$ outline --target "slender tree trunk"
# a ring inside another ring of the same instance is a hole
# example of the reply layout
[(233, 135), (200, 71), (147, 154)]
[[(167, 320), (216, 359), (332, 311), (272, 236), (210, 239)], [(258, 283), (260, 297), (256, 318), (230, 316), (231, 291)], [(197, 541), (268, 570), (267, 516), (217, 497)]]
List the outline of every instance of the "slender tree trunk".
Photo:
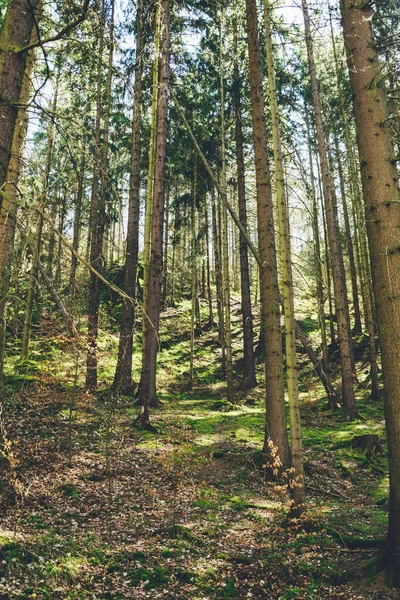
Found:
[(165, 195), (166, 147), (168, 127), (169, 73), (170, 53), (170, 31), (169, 0), (162, 0), (161, 4), (162, 20), (162, 58), (160, 78), (160, 88), (158, 102), (155, 172), (154, 185), (154, 206), (152, 222), (151, 249), (147, 292), (146, 297), (144, 320), (148, 320), (148, 326), (142, 349), (142, 373), (139, 400), (141, 405), (140, 422), (145, 427), (149, 426), (149, 406), (157, 401), (156, 390), (156, 364), (157, 360), (160, 307), (163, 249), (163, 236)]
[(28, 52), (20, 52), (21, 49), (28, 45), (34, 28), (34, 23), (39, 21), (41, 9), (41, 0), (15, 0), (8, 3), (4, 21), (0, 31), (0, 210), (2, 205), (4, 186), (9, 165), (14, 134), (18, 115), (18, 111)]
[[(52, 163), (54, 140), (54, 122), (51, 118), (48, 128), (47, 150), (45, 163), (45, 167), (43, 179), (42, 190), (39, 201), (40, 210), (38, 214), (35, 237), (35, 241), (33, 247), (32, 261), (29, 279), (28, 289), (22, 339), (21, 360), (26, 360), (29, 355), (29, 350), (33, 309), (34, 299), (37, 286), (38, 266), (41, 245), (43, 225), (43, 214), (47, 199), (47, 194)], [(59, 89), (57, 79), (51, 110), (53, 115), (57, 112), (58, 95)]]
[(197, 177), (197, 156), (195, 156), (194, 163), (194, 173), (192, 199), (191, 212), (191, 324), (190, 347), (190, 358), (189, 381), (189, 389), (193, 390), (194, 355), (195, 344), (196, 296), (196, 271), (197, 267), (196, 262), (196, 223), (195, 219), (196, 215)]
[[(93, 174), (91, 195), (90, 228), (90, 241), (88, 245), (90, 262), (97, 271), (101, 268), (101, 260), (102, 238), (100, 214), (102, 210), (99, 195), (99, 180), (101, 153), (100, 143), (101, 127), (102, 82), (105, 17), (104, 13), (105, 9), (104, 0), (101, 1), (100, 12), (99, 58), (97, 68), (96, 112), (95, 123), (95, 140), (93, 164)], [(98, 326), (98, 312), (100, 296), (100, 283), (96, 275), (91, 271), (90, 276), (88, 318), (88, 351), (86, 364), (87, 368), (86, 379), (86, 386), (90, 389), (95, 389), (97, 385), (97, 348)]]
[[(55, 288), (59, 289), (61, 285), (62, 267), (62, 242), (60, 237), (58, 240), (57, 253), (56, 266), (55, 277), (54, 282)], [(65, 218), (66, 218), (67, 208), (66, 204), (67, 198), (67, 191), (65, 190), (63, 194), (63, 199), (60, 207), (59, 208), (59, 230), (62, 235), (64, 234)]]
[(363, 9), (349, 0), (341, 0), (345, 44), (347, 54), (359, 150), (372, 274), (376, 303), (383, 369), (386, 427), (388, 447), (390, 491), (389, 504), (389, 523), (387, 535), (387, 558), (391, 564), (393, 585), (400, 588), (400, 444), (400, 372), (398, 367), (400, 363), (400, 318), (399, 313), (400, 291), (400, 197), (397, 168), (395, 163), (385, 94), (381, 84), (382, 70), (374, 42), (371, 23), (373, 12), (368, 3)]
[(223, 192), (221, 198), (221, 234), (222, 278), (224, 313), (225, 345), (226, 359), (227, 401), (233, 402), (234, 398), (233, 370), (232, 355), (231, 328), (230, 301), (230, 283), (229, 260), (228, 233), (227, 196), (226, 171), (225, 129), (225, 101), (223, 71), (223, 53), (222, 30), (221, 20), (219, 24), (220, 44), (220, 78), (221, 126), (221, 160), (222, 164), (221, 175), (221, 185)]
[(213, 305), (212, 295), (211, 278), (210, 251), (209, 228), (209, 223), (208, 204), (206, 201), (205, 210), (205, 223), (206, 251), (207, 273), (207, 289), (208, 311), (208, 323), (210, 328), (214, 326)]
[(342, 374), (342, 399), (344, 411), (348, 418), (356, 418), (358, 414), (355, 399), (353, 383), (352, 352), (352, 342), (350, 334), (350, 330), (344, 264), (338, 237), (338, 225), (333, 196), (332, 178), (329, 169), (326, 144), (324, 136), (321, 105), (320, 101), (317, 76), (311, 35), (309, 14), (306, 0), (302, 0), (304, 19), (305, 24), (307, 49), (317, 135), (317, 139), (321, 168), (323, 190), (329, 243), (332, 265), (332, 269), (339, 340)]
[[(314, 252), (314, 260), (316, 283), (318, 310), (318, 319), (320, 324), (321, 334), (322, 362), (324, 371), (328, 372), (329, 368), (329, 363), (327, 341), (324, 304), (323, 277), (318, 218), (318, 206), (315, 188), (315, 184), (313, 158), (309, 126), (309, 121), (307, 111), (307, 107), (305, 106), (308, 148), (310, 175), (311, 181), (309, 187), (311, 201), (313, 238)], [(335, 405), (331, 408), (337, 408)]]
[[(251, 389), (257, 386), (255, 367), (255, 358), (253, 348), (254, 341), (253, 334), (253, 319), (251, 306), (248, 249), (244, 236), (240, 233), (240, 264), (241, 286), (241, 302), (243, 337), (243, 376), (241, 384), (241, 389), (246, 390)], [(235, 114), (236, 161), (239, 216), (240, 221), (245, 229), (247, 229), (247, 216), (244, 161), (243, 144), (242, 117), (241, 99), (240, 88), (242, 82), (240, 76), (238, 63), (235, 52), (234, 72), (233, 95)]]
[(140, 174), (141, 143), (142, 99), (143, 49), (144, 45), (142, 25), (143, 13), (143, 2), (139, 0), (137, 7), (136, 22), (136, 55), (132, 128), (129, 198), (124, 284), (124, 290), (133, 301), (123, 301), (117, 367), (114, 380), (114, 386), (125, 392), (132, 392), (132, 370), (133, 336), (135, 313), (135, 307), (133, 302), (136, 298), (136, 284), (138, 255), (141, 172)]
[(280, 257), (280, 261), (282, 272), (282, 281), (284, 316), (288, 401), (289, 405), (291, 466), (293, 470), (293, 483), (291, 491), (295, 514), (301, 512), (304, 502), (305, 495), (304, 488), (304, 479), (303, 456), (299, 400), (296, 347), (293, 279), (292, 270), (289, 222), (286, 205), (285, 190), (285, 181), (278, 110), (271, 30), (270, 4), (268, 0), (264, 0), (264, 17), (266, 40), (266, 49), (272, 131), (274, 155), (278, 217)]
[(162, 307), (165, 308), (167, 301), (168, 272), (169, 248), (169, 233), (170, 211), (170, 189), (167, 185), (166, 200), (165, 220), (164, 259), (163, 277), (162, 288)]
[(224, 356), (224, 317), (222, 295), (222, 270), (220, 250), (219, 236), (218, 234), (219, 230), (217, 222), (217, 218), (215, 202), (215, 195), (213, 189), (212, 196), (212, 219), (213, 239), (214, 253), (215, 271), (216, 293), (217, 302), (218, 322), (219, 341), (222, 349), (222, 370), (225, 371)]
[[(109, 129), (111, 106), (111, 97), (114, 43), (114, 21), (115, 1), (111, 0), (110, 45), (109, 50), (105, 96), (104, 132), (102, 146), (100, 148), (100, 135), (102, 96), (102, 74), (103, 70), (102, 59), (102, 52), (104, 44), (104, 27), (105, 9), (103, 0), (100, 38), (99, 47), (99, 56), (97, 90), (95, 157), (93, 175), (92, 202), (91, 219), (92, 217), (90, 260), (91, 264), (100, 272), (103, 268), (103, 247), (105, 220), (105, 208), (107, 177), (107, 164)], [(88, 342), (86, 385), (88, 389), (97, 389), (97, 348), (100, 294), (100, 279), (91, 271), (89, 291)], [(97, 186), (100, 174), (100, 192)]]
[[(75, 251), (79, 251), (79, 246), (81, 227), (81, 219), (83, 199), (85, 172), (85, 149), (83, 146), (80, 163), (78, 178), (78, 186), (74, 209), (73, 239), (72, 244)], [(76, 274), (78, 261), (74, 254), (72, 254), (71, 263), (71, 267), (69, 281), (71, 297), (74, 298), (77, 291), (76, 278)]]
[[(16, 123), (6, 181), (4, 187), (4, 196), (0, 211), (0, 390), (3, 384), (3, 375), (6, 329), (6, 309), (10, 284), (10, 276), (13, 258), (17, 208), (20, 200), (19, 182), (22, 168), (22, 158), (25, 145), (28, 122), (28, 113), (26, 107), (18, 113)], [(23, 81), (20, 98), (20, 105), (27, 106), (31, 93), (31, 77), (35, 59), (34, 52), (31, 50), (26, 65), (26, 71)]]
[(252, 113), (256, 176), (259, 253), (261, 262), (260, 273), (261, 299), (261, 326), (268, 341), (265, 348), (266, 406), (266, 427), (264, 447), (264, 454), (271, 456), (271, 444), (275, 447), (283, 470), (290, 465), (284, 400), (283, 379), (282, 340), (280, 324), (280, 310), (273, 214), (273, 210), (265, 119), (265, 112), (262, 82), (261, 60), (258, 33), (257, 6), (256, 0), (246, 0), (246, 8)]

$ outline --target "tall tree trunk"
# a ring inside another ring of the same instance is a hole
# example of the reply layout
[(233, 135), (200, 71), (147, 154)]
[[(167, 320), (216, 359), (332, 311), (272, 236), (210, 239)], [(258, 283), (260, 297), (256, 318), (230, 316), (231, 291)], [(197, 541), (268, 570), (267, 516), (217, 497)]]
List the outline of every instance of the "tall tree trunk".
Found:
[(14, 247), (14, 243), (18, 202), (20, 196), (19, 183), (22, 167), (22, 158), (25, 145), (28, 122), (28, 114), (27, 107), (31, 92), (31, 78), (35, 59), (34, 51), (31, 51), (28, 58), (20, 96), (20, 102), (25, 108), (18, 113), (16, 123), (7, 175), (4, 190), (4, 195), (0, 210), (0, 390), (3, 384), (3, 376), (6, 330), (6, 309), (10, 284), (10, 277)]
[(224, 314), (224, 319), (226, 364), (227, 398), (232, 403), (234, 399), (233, 368), (232, 357), (231, 326), (230, 303), (230, 283), (229, 260), (228, 233), (227, 195), (226, 172), (225, 128), (225, 100), (223, 70), (223, 55), (222, 26), (221, 19), (219, 24), (220, 62), (219, 66), (220, 74), (220, 93), (221, 111), (220, 115), (221, 123), (221, 160), (222, 164), (221, 175), (221, 186), (224, 194), (220, 197), (221, 221), (222, 279)]
[(309, 66), (317, 136), (317, 141), (321, 167), (322, 180), (328, 235), (332, 266), (332, 272), (334, 288), (342, 373), (342, 399), (344, 412), (348, 418), (356, 418), (358, 414), (354, 395), (352, 362), (353, 358), (352, 343), (350, 332), (348, 305), (343, 257), (338, 237), (338, 226), (333, 195), (333, 184), (328, 162), (327, 149), (324, 135), (321, 106), (311, 33), (307, 2), (302, 0), (305, 27), (307, 51)]
[(269, 0), (264, 0), (264, 17), (266, 40), (266, 49), (272, 131), (275, 169), (279, 235), (280, 261), (282, 273), (282, 281), (284, 316), (288, 401), (289, 405), (291, 466), (293, 470), (293, 483), (291, 490), (295, 513), (301, 512), (304, 502), (304, 480), (303, 457), (299, 401), (295, 329), (294, 298), (289, 222), (286, 205), (285, 190), (285, 181), (276, 89), (276, 84), (272, 44), (270, 6)]
[(195, 341), (196, 299), (196, 278), (197, 274), (196, 271), (197, 267), (196, 262), (196, 207), (197, 185), (197, 157), (195, 154), (194, 163), (194, 172), (192, 198), (191, 211), (191, 321), (190, 344), (190, 357), (189, 380), (189, 389), (193, 390), (194, 357)]
[(277, 451), (283, 469), (288, 468), (290, 463), (286, 423), (283, 383), (282, 338), (281, 333), (279, 296), (272, 199), (265, 119), (264, 97), (262, 83), (261, 59), (258, 33), (257, 0), (246, 0), (246, 8), (252, 113), (256, 176), (259, 252), (261, 263), (260, 271), (261, 303), (261, 326), (268, 342), (265, 349), (266, 409), (266, 428), (264, 446), (264, 453), (269, 456), (271, 442)]
[[(318, 319), (320, 324), (321, 334), (322, 361), (323, 367), (326, 372), (329, 370), (329, 364), (326, 329), (324, 302), (323, 279), (320, 239), (318, 219), (318, 206), (315, 185), (313, 157), (311, 142), (309, 122), (307, 110), (307, 106), (305, 106), (305, 112), (307, 132), (307, 139), (310, 173), (310, 180), (309, 189), (311, 201), (313, 240), (314, 252), (314, 262), (318, 309)], [(336, 406), (331, 407), (336, 409)]]
[(388, 447), (390, 490), (389, 507), (389, 523), (387, 535), (387, 555), (392, 568), (393, 585), (400, 588), (400, 372), (398, 366), (400, 362), (400, 318), (399, 313), (400, 291), (400, 197), (397, 168), (395, 163), (385, 94), (381, 84), (382, 70), (374, 42), (371, 23), (374, 12), (367, 3), (363, 9), (349, 0), (341, 0), (345, 44), (347, 54), (359, 150), (372, 274), (377, 310), (378, 328), (380, 339), (384, 385), (386, 428)]
[(357, 274), (355, 260), (353, 242), (348, 211), (344, 179), (343, 169), (338, 137), (336, 132), (334, 132), (334, 138), (336, 157), (336, 162), (338, 169), (342, 205), (344, 222), (345, 226), (347, 247), (350, 269), (351, 287), (353, 303), (354, 317), (354, 334), (360, 334), (362, 330), (360, 308), (358, 290)]
[[(251, 389), (257, 386), (255, 367), (255, 358), (253, 348), (253, 320), (251, 304), (248, 250), (247, 244), (243, 234), (240, 233), (240, 264), (241, 286), (241, 302), (243, 337), (243, 376), (240, 388), (246, 390)], [(242, 83), (239, 71), (236, 51), (235, 51), (233, 95), (235, 114), (235, 128), (237, 179), (239, 218), (244, 228), (247, 229), (247, 216), (244, 161), (243, 145), (242, 113), (240, 87)], [(235, 30), (235, 47), (236, 45), (237, 32)]]
[[(78, 176), (78, 186), (74, 209), (73, 234), (73, 238), (72, 245), (74, 250), (78, 253), (81, 228), (81, 219), (83, 199), (85, 172), (85, 157), (86, 159), (84, 146), (82, 150)], [(77, 292), (76, 279), (76, 274), (78, 262), (76, 256), (72, 253), (70, 275), (69, 280), (71, 298), (74, 298)]]
[(19, 105), (25, 70), (28, 52), (19, 51), (29, 44), (35, 23), (39, 21), (41, 4), (41, 0), (15, 0), (8, 3), (4, 21), (0, 31), (0, 210), (2, 205), (3, 197), (2, 193), (6, 179), (10, 159), (14, 133), (18, 115)]
[[(372, 309), (374, 302), (371, 286), (371, 281), (364, 219), (361, 214), (359, 219), (354, 218), (354, 226), (356, 255), (360, 264), (359, 274), (360, 278), (366, 328), (368, 333), (369, 339), (371, 370), (371, 398), (375, 399), (380, 396), (378, 374), (376, 332)], [(359, 181), (353, 153), (352, 143), (343, 94), (339, 73), (339, 63), (338, 59), (331, 15), (330, 16), (330, 23), (337, 85), (339, 102), (340, 113), (344, 132), (344, 137), (346, 149), (346, 156), (349, 165), (350, 183), (350, 191), (352, 196), (353, 210), (354, 213), (360, 212), (361, 202)], [(359, 244), (359, 257), (357, 253), (357, 237), (361, 240)]]
[[(103, 54), (105, 26), (105, 8), (103, 0), (101, 8), (102, 13), (100, 25), (99, 58), (97, 77), (95, 151), (91, 207), (91, 235), (90, 262), (100, 273), (103, 268), (103, 248), (105, 217), (105, 208), (107, 176), (107, 163), (109, 128), (111, 105), (111, 95), (114, 45), (114, 15), (115, 1), (111, 0), (110, 44), (107, 71), (107, 80), (105, 94), (104, 133), (102, 146), (100, 140), (102, 93)], [(88, 341), (86, 384), (88, 389), (97, 389), (97, 348), (100, 294), (100, 279), (91, 271), (89, 290)], [(99, 188), (99, 176), (100, 178), (100, 191)]]
[(156, 152), (154, 186), (154, 204), (152, 223), (151, 247), (147, 293), (143, 319), (149, 321), (142, 349), (142, 371), (139, 400), (141, 405), (140, 422), (145, 427), (149, 426), (149, 406), (157, 402), (156, 389), (156, 364), (157, 360), (161, 286), (162, 272), (163, 237), (165, 194), (166, 149), (168, 126), (169, 72), (170, 54), (170, 29), (169, 0), (162, 0), (161, 4), (162, 20), (162, 56), (157, 116)]
[(138, 254), (140, 199), (140, 185), (141, 181), (140, 172), (141, 148), (142, 95), (143, 55), (144, 44), (142, 23), (143, 17), (143, 2), (139, 0), (137, 7), (136, 22), (136, 53), (132, 129), (130, 175), (129, 198), (124, 284), (124, 290), (132, 300), (132, 302), (124, 300), (122, 308), (120, 335), (117, 366), (114, 381), (114, 385), (124, 392), (132, 392), (132, 370), (133, 336), (135, 313), (135, 307), (133, 302), (136, 298), (136, 285)]
[(222, 350), (222, 369), (225, 370), (224, 357), (224, 317), (222, 293), (222, 269), (219, 236), (219, 229), (217, 221), (215, 194), (213, 189), (212, 194), (212, 220), (213, 242), (214, 251), (215, 273), (216, 292), (218, 319), (218, 328), (219, 340)]
[(164, 261), (163, 270), (162, 293), (162, 307), (165, 308), (167, 301), (167, 289), (169, 281), (168, 280), (168, 271), (169, 249), (169, 235), (170, 213), (170, 188), (168, 184), (166, 194), (165, 224), (164, 245)]
[[(59, 289), (61, 285), (62, 267), (62, 241), (60, 237), (58, 240), (57, 252), (56, 267), (54, 284), (57, 289)], [(63, 197), (61, 204), (59, 208), (59, 230), (62, 235), (64, 234), (64, 229), (67, 210), (67, 190), (64, 190)]]
[(205, 208), (205, 232), (206, 252), (207, 274), (207, 289), (208, 311), (208, 323), (210, 328), (214, 326), (213, 307), (212, 293), (211, 280), (210, 249), (209, 232), (209, 215), (208, 204), (206, 201)]
[[(39, 200), (39, 204), (40, 210), (38, 214), (32, 258), (31, 269), (29, 279), (22, 339), (21, 360), (27, 360), (29, 353), (31, 329), (34, 299), (37, 286), (38, 266), (41, 245), (43, 225), (43, 214), (47, 198), (49, 179), (52, 163), (54, 140), (54, 122), (52, 116), (48, 126), (47, 137), (47, 148), (42, 188)], [(59, 80), (57, 80), (51, 110), (53, 116), (57, 112), (58, 94), (59, 90), (58, 86)]]

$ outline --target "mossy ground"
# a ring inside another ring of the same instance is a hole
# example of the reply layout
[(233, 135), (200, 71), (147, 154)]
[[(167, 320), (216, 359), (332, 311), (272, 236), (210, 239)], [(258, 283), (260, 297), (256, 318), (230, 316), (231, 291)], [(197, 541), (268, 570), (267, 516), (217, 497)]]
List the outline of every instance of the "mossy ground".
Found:
[[(388, 483), (386, 454), (367, 457), (351, 447), (352, 438), (363, 433), (377, 433), (386, 452), (382, 401), (369, 401), (363, 385), (356, 391), (362, 420), (347, 422), (340, 412), (331, 413), (322, 389), (306, 359), (301, 356), (300, 382), (308, 509), (303, 523), (287, 525), (288, 500), (284, 484), (269, 479), (260, 467), (260, 451), (264, 434), (264, 390), (262, 386), (246, 394), (238, 394), (234, 407), (224, 402), (225, 383), (221, 372), (216, 330), (208, 329), (196, 341), (196, 378), (193, 392), (187, 390), (190, 312), (188, 302), (163, 314), (158, 381), (162, 409), (151, 414), (156, 434), (133, 427), (137, 410), (132, 397), (119, 397), (109, 390), (115, 366), (117, 336), (103, 328), (100, 343), (100, 392), (92, 396), (83, 390), (85, 349), (65, 340), (54, 322), (50, 343), (40, 328), (34, 340), (31, 363), (19, 367), (12, 356), (7, 366), (9, 383), (3, 416), (3, 454), (1, 458), (0, 599), (55, 598), (167, 598), (192, 599), (265, 598), (383, 598), (390, 592), (381, 575), (376, 575), (379, 548), (346, 548), (346, 536), (368, 539), (384, 538), (387, 525)], [(139, 352), (134, 357), (134, 375), (137, 382), (140, 368)], [(240, 360), (240, 336), (235, 337), (234, 358)], [(239, 327), (238, 304), (233, 307), (234, 329)], [(360, 380), (366, 375), (362, 361), (358, 363)], [(262, 365), (258, 366), (260, 383), (262, 379)], [(50, 318), (45, 327), (48, 335)]]

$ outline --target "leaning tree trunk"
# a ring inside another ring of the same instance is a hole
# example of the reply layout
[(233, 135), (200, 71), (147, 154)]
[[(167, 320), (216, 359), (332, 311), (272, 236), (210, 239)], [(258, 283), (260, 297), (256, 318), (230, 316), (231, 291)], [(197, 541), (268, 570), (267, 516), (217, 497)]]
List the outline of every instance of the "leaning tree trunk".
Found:
[(399, 311), (400, 295), (400, 197), (397, 168), (395, 163), (385, 94), (382, 85), (382, 68), (375, 48), (371, 23), (374, 11), (367, 5), (362, 9), (349, 0), (341, 0), (344, 35), (352, 91), (363, 187), (371, 265), (377, 312), (377, 321), (380, 340), (384, 386), (386, 428), (388, 447), (390, 491), (389, 504), (389, 523), (387, 535), (387, 556), (392, 569), (393, 586), (400, 587), (400, 371), (400, 315)]
[(288, 468), (290, 463), (284, 399), (283, 378), (282, 341), (281, 337), (279, 296), (272, 199), (265, 119), (265, 113), (260, 50), (258, 33), (257, 0), (246, 0), (246, 7), (252, 112), (256, 175), (259, 253), (261, 261), (260, 269), (261, 327), (267, 341), (265, 349), (266, 411), (266, 428), (264, 446), (264, 453), (270, 457), (270, 443), (276, 448), (283, 469)]
[(276, 183), (277, 204), (279, 235), (280, 261), (282, 272), (282, 280), (285, 338), (288, 400), (289, 405), (291, 466), (293, 470), (291, 492), (294, 510), (296, 514), (302, 511), (304, 502), (304, 479), (303, 456), (299, 402), (297, 363), (295, 331), (294, 296), (289, 221), (286, 205), (285, 190), (285, 181), (276, 89), (276, 83), (272, 44), (270, 6), (269, 0), (264, 0), (264, 15), (266, 42), (266, 49), (270, 104)]
[(337, 320), (342, 373), (342, 399), (344, 412), (348, 418), (354, 418), (358, 416), (353, 385), (353, 360), (352, 343), (350, 331), (348, 305), (344, 266), (342, 253), (338, 237), (338, 226), (333, 193), (333, 182), (329, 167), (327, 151), (323, 128), (322, 113), (310, 25), (307, 2), (302, 0), (305, 28), (306, 41), (311, 83), (317, 138), (318, 149), (320, 161), (328, 236), (331, 258)]
[(143, 340), (142, 357), (142, 373), (140, 387), (139, 401), (141, 405), (140, 422), (145, 427), (149, 427), (149, 405), (156, 403), (156, 365), (157, 361), (161, 287), (162, 280), (163, 238), (165, 195), (166, 153), (168, 126), (169, 72), (170, 54), (170, 31), (169, 0), (162, 0), (161, 4), (162, 18), (162, 55), (157, 116), (157, 126), (155, 166), (153, 214), (152, 219), (150, 260), (147, 291), (143, 319), (148, 321), (148, 326), (146, 332), (146, 340)]
[(28, 52), (22, 50), (30, 41), (34, 25), (39, 19), (41, 0), (14, 0), (13, 2), (9, 2), (4, 22), (0, 31), (0, 208), (1, 208), (3, 196), (1, 192), (3, 191), (10, 159), (14, 133), (17, 120), (20, 99)]
[(122, 308), (120, 335), (117, 366), (113, 385), (125, 392), (131, 392), (133, 387), (132, 376), (133, 332), (134, 328), (135, 310), (134, 301), (136, 297), (136, 284), (138, 253), (140, 198), (140, 184), (141, 136), (142, 102), (143, 50), (144, 45), (142, 28), (143, 8), (142, 0), (139, 0), (137, 7), (136, 22), (136, 55), (132, 128), (129, 200), (125, 265), (124, 290), (133, 301), (124, 300)]
[[(243, 376), (241, 384), (241, 389), (245, 390), (253, 388), (257, 385), (255, 369), (255, 358), (253, 348), (253, 320), (251, 304), (248, 250), (247, 244), (244, 237), (240, 232), (240, 264), (241, 286), (241, 304), (243, 331)], [(244, 228), (247, 228), (247, 216), (244, 161), (243, 144), (242, 113), (240, 87), (242, 83), (240, 76), (238, 63), (235, 51), (233, 94), (235, 113), (236, 162), (237, 168), (237, 184), (238, 196), (239, 218)]]

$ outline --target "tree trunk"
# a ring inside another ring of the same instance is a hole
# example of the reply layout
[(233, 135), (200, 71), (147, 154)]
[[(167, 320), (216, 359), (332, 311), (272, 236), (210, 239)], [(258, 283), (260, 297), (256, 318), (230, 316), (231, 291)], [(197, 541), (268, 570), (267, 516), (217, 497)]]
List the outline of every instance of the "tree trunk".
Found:
[[(248, 251), (247, 243), (243, 235), (240, 233), (240, 264), (241, 286), (241, 302), (243, 337), (243, 378), (240, 386), (242, 390), (246, 390), (251, 389), (257, 386), (255, 367), (255, 360), (253, 348), (253, 319), (251, 305)], [(244, 228), (247, 229), (247, 216), (244, 161), (243, 144), (242, 117), (241, 100), (240, 87), (242, 83), (240, 76), (238, 63), (235, 52), (234, 72), (233, 95), (235, 114), (236, 161), (237, 171), (237, 184), (238, 196), (239, 218)], [(235, 42), (237, 36), (235, 31)]]
[[(73, 239), (72, 244), (75, 251), (79, 251), (79, 243), (81, 227), (81, 220), (85, 172), (85, 149), (83, 146), (80, 163), (78, 178), (78, 186), (74, 209)], [(76, 280), (76, 274), (78, 261), (74, 254), (72, 254), (70, 276), (69, 280), (70, 284), (70, 290), (71, 298), (75, 297), (77, 291)]]
[[(100, 26), (99, 57), (97, 81), (95, 150), (91, 210), (91, 237), (90, 262), (100, 273), (103, 268), (103, 245), (105, 221), (105, 206), (107, 175), (107, 163), (109, 128), (111, 105), (111, 95), (113, 64), (114, 38), (114, 19), (115, 1), (111, 0), (110, 44), (107, 71), (107, 80), (105, 94), (104, 134), (101, 149), (100, 145), (100, 130), (101, 124), (103, 55), (105, 7), (103, 1), (101, 8), (102, 13)], [(90, 276), (89, 297), (88, 330), (88, 343), (86, 385), (88, 389), (97, 389), (97, 348), (100, 294), (100, 280), (92, 271)], [(100, 194), (98, 188), (100, 175)]]
[(143, 52), (144, 45), (142, 25), (143, 2), (139, 0), (137, 7), (136, 22), (136, 55), (132, 128), (130, 175), (128, 216), (124, 284), (124, 290), (133, 301), (123, 301), (117, 366), (113, 385), (125, 393), (133, 391), (132, 372), (133, 337), (135, 314), (135, 307), (133, 302), (136, 298), (136, 287), (139, 231), (140, 195), (141, 172), (140, 174), (141, 145), (142, 96)]
[(149, 427), (149, 406), (157, 402), (156, 389), (156, 366), (157, 358), (162, 270), (163, 238), (165, 195), (166, 151), (168, 124), (169, 74), (170, 52), (170, 31), (169, 0), (162, 0), (161, 4), (162, 20), (162, 57), (160, 79), (160, 88), (158, 101), (155, 172), (154, 185), (154, 204), (152, 223), (151, 247), (148, 282), (148, 288), (144, 307), (145, 313), (142, 320), (147, 320), (148, 324), (142, 350), (142, 371), (139, 400), (141, 405), (140, 422), (145, 427)]
[[(28, 122), (28, 113), (26, 107), (18, 113), (16, 123), (6, 181), (4, 188), (4, 196), (0, 211), (0, 390), (3, 383), (3, 375), (6, 329), (6, 309), (10, 284), (10, 276), (14, 246), (17, 208), (20, 195), (19, 188), (19, 183), (22, 167), (22, 158), (25, 145)], [(26, 71), (23, 81), (20, 98), (20, 105), (27, 106), (31, 93), (31, 77), (35, 59), (34, 52), (31, 50), (26, 65)]]
[(197, 178), (197, 155), (194, 158), (194, 173), (192, 197), (191, 212), (191, 321), (190, 344), (190, 358), (189, 381), (189, 389), (193, 390), (194, 355), (195, 343), (196, 297), (196, 247), (196, 212)]
[(288, 468), (290, 464), (284, 399), (283, 380), (282, 341), (281, 337), (279, 296), (272, 200), (265, 119), (265, 112), (262, 82), (261, 60), (258, 35), (257, 5), (256, 0), (246, 0), (246, 7), (251, 96), (256, 177), (259, 251), (261, 262), (260, 272), (261, 310), (261, 327), (268, 342), (265, 349), (266, 409), (266, 426), (264, 448), (264, 453), (270, 457), (271, 452), (270, 445), (275, 447), (283, 469)]
[(355, 399), (353, 383), (352, 352), (352, 343), (350, 332), (348, 305), (343, 257), (338, 237), (338, 226), (333, 195), (333, 184), (328, 162), (327, 151), (323, 128), (322, 114), (310, 26), (310, 22), (306, 0), (302, 0), (306, 37), (306, 41), (316, 126), (318, 149), (321, 167), (322, 181), (329, 245), (330, 249), (337, 321), (342, 373), (342, 399), (344, 412), (349, 419), (356, 418), (358, 414)]
[[(54, 122), (52, 116), (48, 128), (47, 150), (46, 154), (45, 169), (43, 179), (42, 190), (39, 201), (40, 210), (38, 214), (35, 237), (35, 241), (33, 247), (32, 261), (29, 279), (22, 339), (21, 360), (26, 360), (29, 354), (29, 350), (34, 299), (37, 286), (38, 264), (42, 237), (43, 223), (43, 213), (47, 198), (47, 194), (49, 182), (49, 177), (52, 164), (52, 160), (54, 140)], [(59, 90), (58, 86), (59, 80), (57, 79), (51, 110), (53, 116), (57, 112), (58, 94)]]
[[(320, 239), (318, 219), (318, 206), (315, 188), (313, 157), (311, 144), (310, 129), (307, 108), (305, 105), (305, 112), (307, 132), (307, 139), (309, 160), (310, 174), (311, 182), (310, 180), (309, 189), (311, 200), (313, 240), (314, 252), (314, 261), (318, 309), (318, 319), (320, 324), (321, 334), (322, 362), (325, 372), (329, 370), (329, 364), (326, 329), (324, 303), (323, 280), (322, 264), (320, 243)], [(331, 407), (336, 409), (336, 406)]]
[(222, 164), (221, 175), (221, 186), (224, 194), (220, 196), (221, 222), (222, 279), (224, 314), (226, 365), (227, 397), (229, 402), (233, 402), (234, 398), (233, 370), (232, 355), (231, 328), (230, 301), (230, 283), (229, 260), (228, 231), (227, 196), (226, 171), (225, 130), (225, 101), (223, 71), (223, 56), (222, 25), (220, 20), (219, 26), (220, 46), (220, 93), (221, 111), (220, 115), (221, 121), (221, 160)]
[(294, 510), (296, 514), (302, 511), (305, 497), (304, 488), (304, 479), (303, 456), (299, 402), (295, 328), (294, 297), (289, 222), (286, 205), (285, 190), (285, 181), (277, 99), (271, 30), (270, 4), (268, 0), (264, 0), (264, 17), (266, 40), (266, 50), (270, 105), (275, 168), (278, 217), (280, 262), (282, 273), (282, 280), (287, 378), (288, 401), (289, 405), (291, 466), (293, 470), (291, 492)]
[[(0, 190), (3, 190), (8, 170), (14, 133), (18, 115), (19, 105), (25, 70), (28, 52), (20, 52), (30, 41), (35, 21), (38, 22), (41, 4), (41, 0), (15, 0), (8, 3), (4, 21), (0, 31)], [(3, 196), (0, 192), (0, 210), (2, 205)]]
[(372, 274), (377, 310), (377, 320), (381, 348), (384, 385), (386, 428), (388, 447), (390, 490), (389, 509), (389, 523), (387, 537), (387, 554), (392, 570), (393, 585), (400, 588), (400, 446), (398, 442), (400, 438), (400, 341), (399, 333), (400, 325), (399, 309), (400, 295), (400, 196), (397, 171), (391, 137), (385, 93), (381, 86), (382, 69), (375, 47), (371, 24), (373, 11), (370, 7), (360, 8), (349, 0), (341, 0), (345, 44), (348, 61), (359, 150)]

